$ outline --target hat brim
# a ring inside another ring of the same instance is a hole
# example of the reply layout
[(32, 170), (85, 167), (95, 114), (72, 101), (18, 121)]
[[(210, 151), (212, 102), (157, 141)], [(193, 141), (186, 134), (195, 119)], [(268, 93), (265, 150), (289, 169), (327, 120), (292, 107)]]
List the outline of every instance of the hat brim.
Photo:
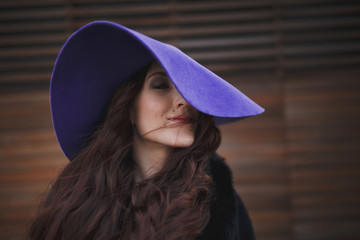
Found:
[(50, 87), (50, 96), (53, 124), (60, 145), (66, 156), (70, 159), (75, 157), (87, 138), (94, 130), (103, 116), (109, 100), (113, 94), (115, 89), (141, 68), (155, 60), (160, 63), (177, 89), (187, 102), (201, 112), (214, 116), (216, 124), (222, 124), (262, 113), (265, 110), (250, 99), (237, 89), (218, 76), (201, 65), (175, 47), (158, 41), (118, 24), (105, 21), (96, 21), (84, 26), (77, 31), (66, 41), (57, 58), (52, 75)]

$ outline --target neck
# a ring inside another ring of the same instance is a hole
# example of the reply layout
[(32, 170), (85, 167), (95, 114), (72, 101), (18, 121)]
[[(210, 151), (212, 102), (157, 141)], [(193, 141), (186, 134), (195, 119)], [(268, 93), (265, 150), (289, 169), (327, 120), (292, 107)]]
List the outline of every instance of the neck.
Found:
[(146, 179), (160, 171), (164, 164), (167, 157), (170, 153), (172, 149), (171, 147), (151, 141), (145, 140), (136, 134), (135, 135), (133, 150), (133, 157), (137, 165), (135, 171), (135, 181), (137, 182)]

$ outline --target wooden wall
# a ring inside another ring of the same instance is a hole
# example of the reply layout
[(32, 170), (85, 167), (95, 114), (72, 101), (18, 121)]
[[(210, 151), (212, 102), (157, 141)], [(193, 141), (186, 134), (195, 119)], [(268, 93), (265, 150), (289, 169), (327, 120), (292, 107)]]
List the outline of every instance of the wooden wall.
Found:
[(360, 126), (360, 2), (353, 0), (271, 0), (233, 1), (135, 0), (131, 1), (107, 0), (1, 0), (0, 8), (0, 239), (25, 239), (27, 226), (35, 214), (38, 204), (48, 189), (49, 184), (67, 162), (59, 147), (52, 129), (48, 99), (48, 87), (52, 69), (56, 56), (67, 37), (79, 27), (93, 20), (110, 20), (120, 23), (163, 41), (179, 46), (185, 52), (236, 86), (266, 109), (265, 114), (220, 127), (223, 133), (223, 143), (219, 151), (227, 160), (233, 171), (235, 186), (248, 208), (258, 240), (351, 240), (360, 239)]

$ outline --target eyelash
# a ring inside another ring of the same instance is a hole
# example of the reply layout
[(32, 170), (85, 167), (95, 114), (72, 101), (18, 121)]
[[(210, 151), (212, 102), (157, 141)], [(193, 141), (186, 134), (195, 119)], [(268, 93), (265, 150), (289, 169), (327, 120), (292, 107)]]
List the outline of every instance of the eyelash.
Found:
[(151, 84), (151, 86), (152, 89), (159, 89), (159, 90), (171, 88), (170, 87), (168, 83), (161, 82), (163, 83), (155, 83), (157, 82)]

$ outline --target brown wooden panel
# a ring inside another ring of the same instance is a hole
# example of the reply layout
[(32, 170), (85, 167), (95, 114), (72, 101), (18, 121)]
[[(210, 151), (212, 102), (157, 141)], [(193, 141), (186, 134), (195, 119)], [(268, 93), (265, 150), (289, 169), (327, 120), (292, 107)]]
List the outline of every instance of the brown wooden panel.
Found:
[(138, 30), (148, 35), (179, 46), (187, 53), (234, 84), (246, 94), (266, 108), (266, 112), (260, 116), (223, 126), (223, 143), (219, 151), (227, 160), (233, 171), (235, 186), (248, 207), (258, 239), (310, 240), (314, 239), (347, 240), (360, 238), (359, 188), (360, 118), (360, 71), (360, 22), (358, 1), (350, 0), (217, 1), (183, 0), (169, 1), (65, 0), (2, 0), (0, 4), (0, 233), (0, 239), (24, 239), (26, 228), (34, 215), (37, 205), (46, 192), (51, 181), (67, 162), (58, 145), (51, 124), (47, 89), (55, 57), (64, 41), (74, 30), (93, 20), (108, 20), (117, 22)]
[[(325, 73), (315, 72), (289, 76), (286, 86), (287, 94), (288, 137), (289, 153), (292, 200), (294, 208), (295, 232), (299, 239), (357, 239), (359, 232), (357, 232), (360, 215), (359, 201), (360, 175), (358, 157), (360, 142), (359, 136), (360, 130), (358, 123), (360, 119), (360, 107), (360, 82), (358, 81), (359, 71), (334, 71)], [(334, 226), (334, 228), (327, 228), (327, 226)]]
[(0, 95), (0, 210), (0, 222), (1, 230), (0, 239), (24, 239), (29, 224), (35, 213), (37, 206), (45, 195), (51, 180), (55, 177), (66, 162), (64, 155), (62, 154), (51, 126), (47, 87), (41, 90), (21, 91), (11, 91), (5, 92), (3, 88)]
[(285, 155), (283, 118), (281, 112), (281, 101), (280, 82), (275, 74), (241, 75), (235, 74), (227, 79), (246, 94), (266, 108), (266, 112), (260, 116), (230, 124), (221, 127), (223, 135), (223, 143), (219, 150), (220, 153), (225, 156), (233, 172), (234, 181), (236, 188), (250, 212), (251, 217), (253, 221), (258, 239), (292, 239), (291, 226), (291, 216), (288, 174)]

